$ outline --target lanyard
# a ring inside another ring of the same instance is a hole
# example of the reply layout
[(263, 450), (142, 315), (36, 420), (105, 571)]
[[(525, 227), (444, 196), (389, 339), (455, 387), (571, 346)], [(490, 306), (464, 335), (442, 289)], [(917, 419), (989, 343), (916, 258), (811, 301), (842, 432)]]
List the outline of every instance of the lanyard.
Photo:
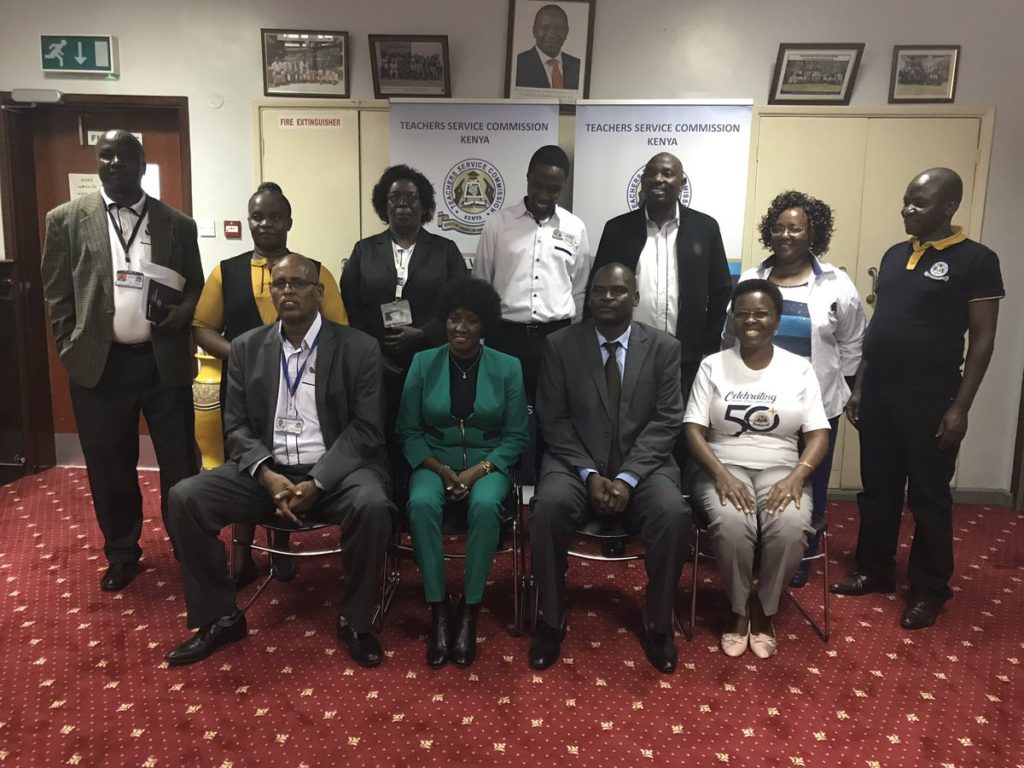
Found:
[[(137, 219), (136, 223), (127, 242), (125, 240), (119, 217), (115, 217), (112, 211), (108, 208), (107, 213), (117, 235), (124, 252), (125, 260), (130, 263), (129, 250), (135, 240), (142, 223), (146, 216), (148, 211), (148, 196), (144, 203), (143, 208)], [(130, 210), (135, 211), (129, 206), (121, 206), (126, 207)]]
[(298, 369), (296, 377), (293, 384), (288, 371), (287, 359), (282, 345), (281, 352), (281, 358), (282, 370), (289, 396), (289, 402), (293, 401), (307, 364), (318, 344), (319, 340), (319, 333), (311, 345), (306, 358)]
[[(403, 299), (404, 287), (408, 278), (409, 265), (415, 246), (415, 242), (409, 249), (402, 249), (396, 242), (392, 241), (397, 278), (396, 282), (395, 301)], [(406, 258), (401, 258), (403, 253)]]

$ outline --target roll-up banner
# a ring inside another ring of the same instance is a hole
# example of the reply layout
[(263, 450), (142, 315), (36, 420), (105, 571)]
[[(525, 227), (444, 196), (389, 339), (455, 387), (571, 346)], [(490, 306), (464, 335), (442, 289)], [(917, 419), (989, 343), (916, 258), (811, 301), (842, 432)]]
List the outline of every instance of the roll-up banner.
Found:
[(656, 102), (648, 101), (579, 101), (576, 112), (573, 196), (573, 211), (584, 220), (595, 250), (606, 221), (640, 206), (640, 176), (649, 159), (662, 152), (672, 153), (681, 161), (687, 181), (680, 197), (684, 205), (714, 217), (720, 225), (726, 253), (735, 270), (741, 258), (748, 171), (752, 100), (685, 101)]
[(503, 207), (519, 201), (525, 195), (527, 167), (532, 154), (543, 145), (558, 143), (558, 103), (554, 101), (537, 102), (412, 100), (392, 100), (390, 110), (390, 157), (392, 164), (405, 163), (423, 172), (435, 187), (437, 208), (432, 222), (425, 226), (431, 231), (454, 240), (465, 255), (475, 254), (479, 235), (487, 219)]

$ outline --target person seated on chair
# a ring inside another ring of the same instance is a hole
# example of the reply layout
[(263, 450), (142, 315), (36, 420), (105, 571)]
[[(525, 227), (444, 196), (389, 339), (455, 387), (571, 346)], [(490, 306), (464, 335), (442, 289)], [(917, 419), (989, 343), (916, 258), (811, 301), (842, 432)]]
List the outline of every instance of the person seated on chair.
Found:
[[(480, 279), (459, 278), (444, 288), (438, 296), (437, 315), (447, 331), (448, 344), (414, 355), (402, 394), (397, 429), (407, 463), (412, 467), (407, 508), (415, 557), (423, 578), (426, 599), (431, 608), (432, 624), (427, 641), (427, 663), (436, 668), (450, 660), (460, 666), (468, 666), (475, 660), (477, 616), (487, 578), (499, 540), (504, 502), (511, 488), (510, 472), (529, 439), (526, 398), (520, 361), (481, 344), (500, 320), (500, 298), (490, 284)], [(465, 565), (465, 587), (453, 628), (451, 601), (446, 593), (442, 541), (442, 517), (447, 502), (467, 501), (469, 526)]]
[(592, 317), (547, 337), (537, 397), (538, 417), (547, 444), (530, 524), (534, 572), (539, 592), (540, 618), (528, 653), (531, 667), (545, 669), (558, 659), (564, 634), (564, 587), (570, 538), (589, 516), (619, 523), (628, 531), (640, 534), (647, 547), (645, 560), (648, 582), (643, 621), (643, 641), (647, 659), (660, 671), (670, 673), (676, 669), (677, 653), (673, 638), (673, 599), (689, 549), (690, 514), (681, 494), (680, 471), (671, 453), (685, 414), (680, 382), (680, 345), (671, 335), (631, 320), (639, 296), (633, 271), (620, 263), (610, 263), (594, 273), (588, 299)]
[(227, 409), (225, 423), (227, 461), (221, 466), (177, 484), (171, 491), (169, 533), (179, 552), (188, 624), (199, 632), (165, 655), (171, 666), (198, 662), (226, 643), (239, 640), (247, 634), (245, 616), (236, 607), (236, 589), (229, 573), (219, 531), (230, 524), (282, 520), (298, 526), (305, 520), (340, 523), (342, 534), (342, 572), (344, 585), (337, 631), (355, 662), (370, 667), (382, 661), (381, 645), (370, 631), (371, 613), (396, 508), (386, 495), (389, 478), (384, 447), (380, 351), (375, 341), (362, 332), (324, 320), (318, 309), (323, 291), (314, 262), (294, 252), (279, 259), (271, 272), (270, 290), (281, 322), (253, 329), (233, 340), (229, 357)]
[[(703, 360), (691, 391), (684, 428), (690, 454), (697, 466), (691, 485), (695, 508), (706, 516), (715, 558), (733, 614), (721, 638), (721, 649), (732, 658), (743, 654), (748, 646), (757, 657), (768, 658), (776, 652), (776, 639), (770, 618), (776, 614), (782, 591), (800, 564), (812, 529), (811, 477), (828, 452), (829, 422), (824, 411), (819, 384), (811, 362), (772, 344), (783, 312), (783, 297), (778, 287), (766, 279), (752, 279), (737, 284), (732, 295), (732, 321), (737, 345)], [(753, 586), (755, 550), (760, 539), (760, 569), (756, 591)], [(798, 437), (803, 433), (804, 451), (798, 454)]]
[[(271, 270), (277, 259), (289, 253), (287, 241), (293, 223), (291, 204), (280, 186), (272, 181), (260, 184), (248, 201), (248, 225), (254, 249), (223, 261), (210, 273), (198, 302), (192, 323), (194, 339), (208, 354), (223, 361), (227, 360), (232, 340), (246, 331), (277, 320), (277, 313), (269, 287)], [(250, 550), (256, 527), (247, 524), (236, 529), (232, 568), (236, 587), (241, 588), (256, 580), (259, 572)], [(326, 267), (319, 265), (319, 281), (325, 288), (320, 310), (325, 319), (342, 324), (348, 324), (348, 316), (334, 277)], [(284, 581), (294, 578), (297, 572), (293, 557), (271, 555), (275, 577)], [(222, 375), (220, 391), (221, 413), (226, 410), (226, 370)], [(274, 540), (275, 548), (288, 549), (288, 533), (278, 533)]]

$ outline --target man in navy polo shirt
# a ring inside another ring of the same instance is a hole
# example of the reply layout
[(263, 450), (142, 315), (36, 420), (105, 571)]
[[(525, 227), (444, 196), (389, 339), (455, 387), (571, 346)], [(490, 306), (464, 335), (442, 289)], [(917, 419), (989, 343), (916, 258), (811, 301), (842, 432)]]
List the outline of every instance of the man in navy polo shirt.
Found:
[[(968, 428), (968, 413), (991, 359), (1003, 286), (997, 254), (967, 236), (950, 222), (962, 199), (962, 179), (948, 168), (932, 168), (917, 175), (906, 188), (902, 214), (909, 241), (892, 246), (882, 258), (876, 287), (877, 303), (865, 340), (862, 361), (846, 414), (860, 432), (862, 491), (857, 497), (861, 519), (854, 576), (831, 585), (832, 592), (851, 596), (894, 591), (895, 558), (904, 497), (916, 521), (909, 563), (910, 597), (900, 625), (909, 630), (931, 626), (951, 593), (948, 583), (953, 573), (952, 498), (950, 487), (959, 446)], [(964, 334), (969, 340), (965, 359)]]

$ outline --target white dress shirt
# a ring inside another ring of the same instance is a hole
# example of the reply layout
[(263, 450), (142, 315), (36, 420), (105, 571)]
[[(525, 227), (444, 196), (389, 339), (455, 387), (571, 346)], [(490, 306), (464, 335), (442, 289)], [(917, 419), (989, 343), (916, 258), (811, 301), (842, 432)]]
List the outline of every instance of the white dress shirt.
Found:
[(676, 334), (679, 309), (678, 261), (676, 251), (676, 244), (679, 227), (679, 213), (677, 205), (674, 218), (660, 228), (645, 212), (647, 228), (647, 240), (637, 262), (636, 278), (639, 295), (639, 303), (634, 311), (633, 319), (674, 335)]
[(117, 272), (126, 270), (140, 274), (142, 262), (151, 263), (151, 246), (148, 211), (144, 217), (126, 255), (114, 223), (116, 220), (125, 241), (129, 240), (143, 212), (147, 198), (145, 194), (135, 203), (127, 207), (109, 208), (114, 202), (101, 187), (101, 195), (105, 208), (109, 212), (106, 216), (114, 278), (114, 290), (113, 341), (124, 344), (138, 344), (151, 341), (151, 325), (145, 315), (145, 291), (140, 287), (117, 286)]
[[(326, 451), (325, 442), (320, 426), (315, 397), (317, 350), (314, 346), (322, 326), (322, 319), (319, 312), (299, 347), (295, 348), (282, 334), (282, 361), (277, 362), (280, 367), (287, 367), (289, 380), (294, 384), (301, 371), (301, 379), (293, 398), (289, 391), (284, 371), (281, 371), (275, 416), (273, 442), (273, 457), (279, 466), (289, 466), (299, 464), (315, 464)], [(278, 428), (277, 423), (280, 418), (302, 421), (301, 434), (290, 434)]]
[(524, 201), (503, 209), (489, 218), (480, 237), (472, 274), (492, 284), (501, 297), (502, 320), (518, 323), (546, 323), (569, 319), (579, 321), (582, 317), (587, 282), (592, 263), (592, 256), (583, 220), (557, 205), (554, 213), (546, 221), (538, 223), (527, 209)]

